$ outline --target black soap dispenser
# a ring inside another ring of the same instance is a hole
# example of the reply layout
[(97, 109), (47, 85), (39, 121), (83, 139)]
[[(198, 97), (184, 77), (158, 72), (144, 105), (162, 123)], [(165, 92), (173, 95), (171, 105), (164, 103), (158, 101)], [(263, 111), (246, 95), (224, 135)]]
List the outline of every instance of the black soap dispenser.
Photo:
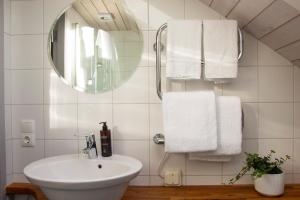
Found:
[(103, 124), (102, 129), (100, 132), (101, 144), (101, 152), (103, 157), (108, 157), (112, 156), (112, 152), (111, 137), (111, 132), (108, 128), (106, 124), (108, 122), (102, 122), (98, 124)]

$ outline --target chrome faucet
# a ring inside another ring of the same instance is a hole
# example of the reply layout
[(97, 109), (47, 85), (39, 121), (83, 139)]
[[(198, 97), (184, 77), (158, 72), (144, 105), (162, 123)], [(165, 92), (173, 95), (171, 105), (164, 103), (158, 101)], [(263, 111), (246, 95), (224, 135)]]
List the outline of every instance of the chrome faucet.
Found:
[(88, 158), (91, 159), (97, 159), (98, 157), (97, 149), (96, 144), (95, 136), (96, 135), (93, 134), (85, 136), (86, 140), (86, 143), (87, 147), (82, 150), (83, 153), (88, 155)]

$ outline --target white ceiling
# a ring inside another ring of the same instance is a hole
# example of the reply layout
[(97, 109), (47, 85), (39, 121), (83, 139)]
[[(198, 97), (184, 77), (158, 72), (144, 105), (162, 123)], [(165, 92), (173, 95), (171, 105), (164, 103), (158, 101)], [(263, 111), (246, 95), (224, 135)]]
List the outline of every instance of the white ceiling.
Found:
[(199, 0), (201, 1), (219, 13), (228, 18), (237, 20), (239, 22), (239, 26), (248, 32), (286, 58), (297, 65), (300, 65), (300, 0)]

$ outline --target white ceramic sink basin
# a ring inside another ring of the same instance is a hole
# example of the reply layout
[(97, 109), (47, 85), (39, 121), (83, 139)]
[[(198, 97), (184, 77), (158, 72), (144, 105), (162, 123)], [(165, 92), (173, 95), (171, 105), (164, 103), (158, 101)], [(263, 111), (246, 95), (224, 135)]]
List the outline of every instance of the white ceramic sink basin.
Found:
[(78, 155), (64, 155), (62, 156), (52, 157), (33, 162), (24, 168), (24, 173), (30, 182), (39, 186), (50, 200), (120, 200), (126, 189), (130, 180), (137, 176), (142, 167), (141, 162), (133, 158), (119, 155), (113, 155), (112, 157), (95, 159), (90, 159), (82, 158)]

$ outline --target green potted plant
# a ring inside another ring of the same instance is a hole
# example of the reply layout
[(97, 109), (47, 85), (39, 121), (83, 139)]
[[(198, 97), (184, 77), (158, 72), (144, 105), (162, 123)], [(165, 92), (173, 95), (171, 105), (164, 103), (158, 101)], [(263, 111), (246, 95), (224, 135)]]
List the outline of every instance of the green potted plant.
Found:
[(261, 194), (268, 196), (281, 196), (284, 192), (284, 173), (281, 166), (284, 162), (291, 158), (288, 154), (284, 157), (276, 158), (272, 158), (273, 154), (275, 154), (275, 150), (271, 150), (266, 156), (261, 156), (256, 153), (252, 154), (246, 152), (246, 161), (245, 166), (241, 170), (234, 178), (230, 179), (230, 184), (232, 184), (239, 180), (243, 176), (248, 172), (251, 171), (251, 175), (254, 179), (255, 190)]

